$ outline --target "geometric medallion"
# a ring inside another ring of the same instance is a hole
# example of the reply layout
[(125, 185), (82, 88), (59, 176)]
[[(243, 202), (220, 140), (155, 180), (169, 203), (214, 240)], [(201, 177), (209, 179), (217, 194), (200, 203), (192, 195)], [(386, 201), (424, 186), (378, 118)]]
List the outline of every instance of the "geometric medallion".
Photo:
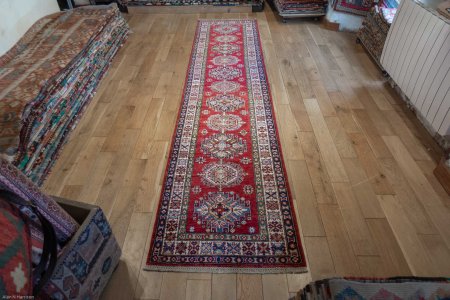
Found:
[(206, 198), (201, 197), (194, 203), (194, 215), (197, 219), (197, 224), (201, 225), (204, 228), (206, 232), (217, 233), (233, 233), (237, 227), (238, 228), (247, 223), (247, 220), (251, 219), (250, 202), (241, 197), (233, 192), (209, 192)]
[(212, 47), (212, 50), (219, 53), (226, 55), (230, 55), (240, 50), (240, 46), (233, 44), (220, 44)]
[(235, 163), (227, 162), (213, 162), (204, 166), (202, 173), (199, 174), (201, 177), (204, 184), (208, 186), (218, 187), (220, 188), (225, 187), (229, 187), (237, 185), (241, 183), (246, 175), (244, 171), (240, 165)]
[(218, 65), (233, 65), (238, 63), (239, 61), (239, 59), (235, 56), (217, 56), (212, 59), (213, 64)]
[(234, 42), (239, 39), (238, 38), (238, 37), (231, 35), (221, 35), (223, 36), (219, 36), (215, 38), (215, 41), (223, 43), (227, 43)]
[(217, 115), (212, 115), (207, 119), (206, 123), (207, 127), (213, 130), (220, 131), (230, 131), (239, 129), (244, 123), (242, 120), (242, 118), (237, 115), (221, 114), (215, 114)]
[(238, 155), (241, 155), (247, 151), (246, 141), (233, 134), (217, 133), (219, 134), (214, 134), (202, 141), (201, 146), (201, 150), (206, 154), (212, 157), (219, 159), (232, 158)]
[(240, 69), (232, 67), (226, 66), (221, 66), (213, 69), (209, 71), (209, 76), (210, 76), (215, 79), (220, 80), (232, 80), (236, 78), (237, 77), (242, 76), (242, 72)]
[(239, 27), (234, 25), (224, 24), (220, 25), (218, 25), (213, 28), (214, 31), (223, 34), (229, 34), (235, 32), (239, 30)]
[(241, 98), (233, 95), (218, 95), (211, 97), (206, 100), (206, 105), (216, 111), (221, 112), (231, 112), (241, 108), (245, 105), (244, 99)]
[(239, 84), (234, 82), (226, 81), (219, 81), (212, 83), (210, 86), (214, 91), (222, 93), (228, 93), (233, 92), (240, 88), (242, 86)]

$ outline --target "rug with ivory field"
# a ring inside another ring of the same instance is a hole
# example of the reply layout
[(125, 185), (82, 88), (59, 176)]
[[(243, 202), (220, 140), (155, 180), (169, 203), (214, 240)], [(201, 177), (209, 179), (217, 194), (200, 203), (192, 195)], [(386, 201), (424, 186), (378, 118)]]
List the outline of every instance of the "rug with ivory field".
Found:
[(257, 24), (255, 20), (244, 19), (240, 20), (199, 20), (190, 59), (181, 106), (174, 134), (155, 222), (146, 266), (147, 270), (198, 272), (274, 273), (301, 272), (306, 271), (306, 264), (282, 155)]

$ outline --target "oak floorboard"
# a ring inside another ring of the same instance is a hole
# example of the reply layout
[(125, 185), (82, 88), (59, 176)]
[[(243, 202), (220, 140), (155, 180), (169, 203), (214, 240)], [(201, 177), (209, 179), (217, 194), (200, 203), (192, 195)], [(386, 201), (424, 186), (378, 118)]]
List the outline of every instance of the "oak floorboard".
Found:
[(411, 271), (407, 263), (403, 253), (389, 224), (386, 219), (382, 218), (378, 219), (374, 218), (375, 219), (367, 219), (366, 221), (374, 241), (377, 247), (378, 252), (381, 259), (381, 264), (383, 264), (386, 269), (384, 276), (407, 276), (411, 275)]
[(412, 272), (416, 276), (433, 276), (436, 274), (431, 258), (422, 244), (418, 235), (413, 229), (413, 227), (405, 215), (403, 209), (395, 197), (391, 195), (380, 195), (379, 198), (384, 211), (385, 211), (387, 220), (392, 228)]
[(406, 179), (419, 200), (422, 204), (426, 212), (440, 233), (449, 248), (450, 248), (450, 208), (447, 207), (442, 200), (431, 184), (430, 184), (425, 175), (409, 153), (399, 137), (395, 136), (384, 136), (383, 138), (388, 146), (400, 168), (405, 175)]
[(335, 192), (338, 204), (346, 226), (346, 231), (348, 232), (355, 255), (377, 255), (377, 251), (366, 223), (359, 204), (354, 195), (350, 185), (347, 183), (333, 183), (333, 188)]
[(413, 190), (405, 178), (405, 176), (396, 162), (392, 159), (384, 159), (380, 161), (384, 168), (385, 173), (395, 192), (396, 198), (398, 200), (410, 222), (414, 225), (415, 229), (418, 234), (437, 234), (438, 232), (425, 210), (424, 206), (415, 194)]
[(370, 181), (362, 167), (360, 161), (357, 159), (343, 159), (344, 166), (350, 179), (351, 187), (356, 198), (360, 205), (361, 212), (365, 218), (384, 218), (384, 212), (383, 212)]
[(222, 300), (232, 300), (237, 298), (237, 274), (213, 274), (212, 279), (212, 299)]
[(376, 128), (374, 122), (370, 118), (369, 114), (364, 110), (354, 110), (353, 115), (356, 121), (363, 130), (366, 138), (376, 158), (387, 158), (392, 157), (392, 155), (385, 144), (378, 129)]
[[(150, 223), (149, 214), (144, 213), (134, 214), (129, 226), (122, 251), (121, 261), (118, 268), (115, 272), (113, 277), (106, 288), (103, 296), (107, 299), (128, 299), (130, 295), (134, 295), (138, 279), (140, 268), (142, 258), (144, 254), (145, 243)], [(113, 288), (118, 285), (122, 287), (119, 289)]]
[(289, 298), (289, 294), (287, 278), (285, 274), (266, 274), (262, 276), (263, 290), (263, 300), (283, 300)]
[(312, 132), (300, 132), (299, 136), (305, 159), (317, 201), (319, 203), (327, 203), (331, 204), (336, 203), (336, 201), (330, 179), (325, 167), (324, 162), (320, 153), (315, 136)]
[(331, 205), (321, 204), (319, 207), (320, 212), (324, 225), (327, 239), (331, 255), (333, 259), (336, 273), (348, 276), (358, 276), (361, 274), (352, 246), (348, 231), (345, 226), (344, 220), (338, 205)]
[(237, 274), (237, 300), (259, 300), (263, 298), (262, 275), (258, 274)]
[(163, 275), (163, 279), (161, 285), (161, 291), (159, 299), (164, 300), (186, 299), (186, 294), (187, 280), (188, 274), (186, 273), (164, 272)]
[(328, 172), (329, 173), (331, 182), (348, 182), (348, 178), (343, 165), (335, 144), (333, 142), (332, 138), (320, 109), (318, 103), (316, 99), (305, 99), (304, 102), (316, 137), (320, 152), (322, 153), (323, 159)]
[(335, 145), (339, 153), (342, 158), (356, 158), (357, 156), (352, 144), (343, 127), (338, 117), (326, 117), (325, 119), (329, 130), (332, 136)]
[(212, 299), (211, 296), (211, 281), (209, 280), (187, 280), (186, 295), (186, 300), (208, 300)]
[(382, 195), (387, 194), (391, 195), (395, 194), (390, 182), (387, 180), (382, 166), (372, 150), (366, 138), (363, 134), (359, 133), (353, 133), (349, 134), (355, 149), (358, 156), (359, 161), (362, 167), (365, 171), (368, 178), (374, 190), (377, 195)]
[(435, 191), (417, 164), (411, 156), (409, 152), (400, 139), (396, 136), (384, 136), (383, 138), (387, 145), (389, 149), (393, 154), (395, 159), (410, 185), (416, 194), (418, 198), (422, 201), (427, 201), (427, 204), (432, 205), (441, 205), (443, 204), (439, 196)]
[(342, 125), (347, 133), (357, 133), (362, 131), (360, 127), (352, 116), (352, 112), (349, 104), (347, 100), (345, 99), (340, 91), (336, 91), (332, 92), (328, 92), (331, 101), (335, 108), (337, 117), (340, 119)]
[(302, 231), (305, 236), (325, 236), (325, 232), (322, 223), (315, 194), (313, 188), (311, 181), (309, 177), (306, 163), (303, 161), (290, 161), (288, 165), (288, 171), (290, 171), (289, 175), (291, 176), (293, 184), (291, 184), (292, 191), (298, 207)]
[(311, 274), (311, 276), (314, 280), (318, 280), (330, 277), (336, 276), (336, 272), (326, 237), (304, 237), (304, 246), (307, 253), (314, 254), (308, 256), (309, 269)]

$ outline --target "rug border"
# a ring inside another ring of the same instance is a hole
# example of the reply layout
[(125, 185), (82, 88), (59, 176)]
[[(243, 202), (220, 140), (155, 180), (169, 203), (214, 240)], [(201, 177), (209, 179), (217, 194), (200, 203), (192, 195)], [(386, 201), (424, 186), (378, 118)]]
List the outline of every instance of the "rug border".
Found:
[(252, 19), (256, 24), (256, 29), (258, 42), (261, 52), (261, 58), (264, 71), (265, 78), (267, 83), (268, 92), (271, 106), (273, 122), (274, 124), (276, 137), (278, 143), (283, 174), (285, 178), (286, 183), (286, 187), (289, 199), (289, 203), (291, 207), (294, 224), (294, 228), (296, 229), (296, 236), (298, 243), (300, 247), (300, 253), (303, 260), (299, 268), (304, 268), (308, 271), (307, 264), (307, 259), (305, 254), (303, 242), (301, 238), (300, 226), (297, 217), (296, 207), (293, 199), (289, 179), (287, 172), (283, 150), (279, 133), (279, 129), (276, 114), (271, 86), (270, 84), (266, 66), (265, 56), (262, 43), (258, 20), (256, 19)]
[[(278, 267), (270, 268), (244, 267), (236, 268), (232, 267), (190, 266), (168, 266), (156, 264), (150, 264), (151, 250), (154, 243), (155, 236), (162, 203), (161, 199), (164, 193), (163, 184), (161, 188), (156, 214), (153, 221), (153, 228), (145, 263), (142, 269), (148, 271), (171, 272), (226, 273), (270, 274), (303, 273), (309, 272), (308, 265), (301, 234), (295, 205), (293, 201), (290, 185), (284, 158), (274, 104), (273, 97), (266, 66), (258, 19), (254, 18), (245, 18), (239, 19), (235, 18), (227, 19), (204, 19), (198, 18), (195, 33), (193, 37), (189, 61), (187, 67), (181, 98), (183, 102), (188, 81), (189, 71), (195, 54), (194, 50), (196, 38), (200, 30), (200, 23), (205, 22), (230, 21), (254, 21), (257, 34), (258, 44), (261, 51), (261, 60), (267, 85), (276, 137), (278, 143), (283, 174), (285, 178), (287, 191), (297, 239), (301, 256), (303, 260), (299, 267)], [(168, 175), (170, 160), (170, 156), (173, 151), (176, 135), (177, 125), (180, 119), (181, 111), (183, 106), (181, 101), (177, 113), (177, 117), (172, 135), (171, 143), (165, 169), (163, 182), (164, 184)]]
[(289, 267), (285, 268), (281, 267), (273, 268), (267, 268), (245, 267), (241, 268), (229, 267), (219, 267), (189, 266), (184, 267), (182, 266), (172, 266), (150, 265), (146, 264), (142, 269), (146, 271), (167, 272), (176, 272), (199, 273), (213, 273), (234, 274), (234, 273), (241, 274), (297, 274), (306, 273), (310, 270), (306, 267)]
[(174, 124), (174, 128), (172, 134), (171, 142), (169, 150), (167, 153), (167, 157), (162, 186), (161, 186), (156, 213), (153, 219), (153, 227), (152, 231), (150, 235), (151, 237), (145, 263), (144, 270), (153, 266), (158, 266), (149, 264), (151, 253), (152, 246), (154, 245), (154, 240), (156, 235), (156, 231), (162, 203), (162, 199), (164, 192), (164, 186), (169, 170), (170, 156), (173, 151), (175, 144), (177, 125), (179, 122), (183, 105), (182, 106), (182, 102), (184, 101), (187, 84), (188, 82), (190, 66), (192, 65), (194, 54), (195, 41), (200, 29), (199, 22), (200, 24), (201, 19), (197, 19), (196, 29), (193, 37), (191, 41), (191, 49), (187, 66), (183, 87), (181, 95), (181, 100), (177, 112), (176, 122)]

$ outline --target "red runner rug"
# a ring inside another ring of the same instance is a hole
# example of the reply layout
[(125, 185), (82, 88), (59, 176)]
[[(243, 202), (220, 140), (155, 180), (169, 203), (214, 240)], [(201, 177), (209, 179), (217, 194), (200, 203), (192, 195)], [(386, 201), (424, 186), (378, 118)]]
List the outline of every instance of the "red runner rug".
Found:
[(163, 271), (261, 273), (300, 272), (306, 270), (306, 265), (280, 147), (272, 103), (256, 20), (200, 20), (198, 24), (190, 61), (182, 102), (174, 135), (148, 257), (146, 269)]

